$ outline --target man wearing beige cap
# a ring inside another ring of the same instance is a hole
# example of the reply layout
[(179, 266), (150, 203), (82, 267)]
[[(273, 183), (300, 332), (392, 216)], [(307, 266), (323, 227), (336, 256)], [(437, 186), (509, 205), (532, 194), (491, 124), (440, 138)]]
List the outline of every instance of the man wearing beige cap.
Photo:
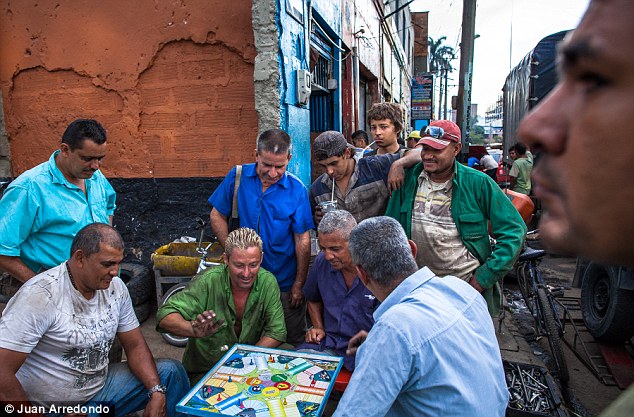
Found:
[[(407, 170), (403, 187), (393, 192), (388, 204), (386, 215), (394, 218), (402, 224), (409, 238), (413, 240), (419, 249), (415, 258), (419, 267), (427, 266), (438, 276), (454, 275), (468, 282), (485, 297), (491, 314), (498, 314), (501, 301), (501, 295), (498, 283), (512, 267), (521, 250), (527, 228), (520, 215), (507, 197), (490, 177), (483, 173), (464, 166), (454, 160), (462, 148), (460, 128), (452, 121), (440, 120), (430, 123), (417, 145), (422, 145), (421, 156), (422, 162)], [(496, 240), (495, 248), (491, 247), (488, 230), (489, 221), (492, 235)]]

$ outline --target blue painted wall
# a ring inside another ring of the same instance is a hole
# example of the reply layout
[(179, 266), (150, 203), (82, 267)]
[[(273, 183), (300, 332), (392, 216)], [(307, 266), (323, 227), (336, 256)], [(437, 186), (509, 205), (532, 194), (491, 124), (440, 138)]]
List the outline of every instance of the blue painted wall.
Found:
[[(287, 12), (289, 0), (279, 0), (278, 7), (279, 13), (278, 26), (280, 54), (278, 62), (280, 73), (280, 102), (281, 128), (288, 132), (292, 140), (293, 156), (289, 164), (288, 171), (298, 176), (306, 186), (310, 186), (311, 171), (310, 154), (310, 119), (309, 106), (297, 106), (296, 71), (300, 69), (309, 70), (309, 12), (311, 5), (319, 20), (321, 26), (337, 38), (336, 42), (341, 36), (341, 10), (338, 2), (333, 2), (329, 0), (321, 0), (310, 3), (305, 0), (301, 2), (303, 18), (301, 22), (292, 14)], [(335, 109), (335, 123), (336, 129), (340, 129), (341, 124), (340, 91), (338, 87)], [(338, 80), (341, 80), (338, 60), (335, 67)], [(300, 2), (294, 1), (290, 4), (296, 4)]]

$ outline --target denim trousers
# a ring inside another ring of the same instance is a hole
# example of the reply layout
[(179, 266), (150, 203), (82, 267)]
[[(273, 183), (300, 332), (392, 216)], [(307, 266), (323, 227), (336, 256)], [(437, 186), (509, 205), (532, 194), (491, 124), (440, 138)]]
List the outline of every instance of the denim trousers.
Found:
[[(86, 405), (107, 403), (114, 408), (116, 416), (123, 416), (144, 409), (148, 402), (148, 389), (132, 373), (125, 362), (110, 365), (106, 381), (103, 387)], [(182, 414), (176, 413), (175, 406), (189, 391), (189, 381), (185, 370), (180, 362), (170, 359), (157, 359), (156, 364), (161, 383), (167, 387), (166, 401), (167, 411), (166, 417), (182, 416)], [(94, 417), (90, 413), (88, 417)], [(93, 415), (97, 417), (98, 413)]]

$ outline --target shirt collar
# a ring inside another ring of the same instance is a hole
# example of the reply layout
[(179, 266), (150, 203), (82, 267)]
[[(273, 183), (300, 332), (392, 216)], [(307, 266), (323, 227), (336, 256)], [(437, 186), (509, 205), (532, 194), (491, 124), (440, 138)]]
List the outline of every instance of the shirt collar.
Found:
[[(54, 183), (63, 184), (69, 187), (78, 188), (76, 185), (70, 183), (66, 178), (57, 165), (55, 159), (57, 155), (62, 151), (56, 150), (51, 156), (48, 161), (48, 168), (49, 172), (52, 177), (52, 182)], [(83, 180), (86, 182), (95, 180), (95, 175), (97, 171), (90, 177)]]
[(374, 313), (374, 318), (377, 322), (381, 316), (394, 305), (398, 304), (413, 291), (423, 285), (436, 275), (426, 267), (423, 267), (400, 283), (379, 306)]
[[(457, 162), (454, 159), (453, 174), (452, 179), (451, 181), (447, 181), (447, 184), (444, 190), (446, 192), (447, 192), (452, 188), (452, 184), (456, 181), (459, 174), (458, 175), (458, 170), (456, 167)], [(421, 184), (421, 180), (427, 181), (431, 181), (430, 174), (426, 172), (423, 167), (420, 173), (418, 178), (419, 178), (418, 184), (420, 185)], [(422, 161), (420, 164), (422, 165)]]
[[(249, 177), (258, 177), (256, 167), (258, 163), (252, 163), (254, 164), (243, 165), (243, 169), (242, 174)], [(288, 173), (286, 170), (282, 177), (275, 183), (273, 185), (279, 184), (282, 188), (288, 188), (290, 184), (289, 185)]]

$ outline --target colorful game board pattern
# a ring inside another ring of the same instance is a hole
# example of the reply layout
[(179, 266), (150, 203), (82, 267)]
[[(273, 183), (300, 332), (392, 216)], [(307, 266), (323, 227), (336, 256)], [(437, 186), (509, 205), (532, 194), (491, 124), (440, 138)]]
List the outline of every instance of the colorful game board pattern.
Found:
[(276, 417), (321, 417), (326, 402), (342, 364), (342, 358), (324, 355), (318, 355), (236, 344), (227, 353), (187, 395), (177, 406), (177, 411), (188, 414), (203, 416)]

